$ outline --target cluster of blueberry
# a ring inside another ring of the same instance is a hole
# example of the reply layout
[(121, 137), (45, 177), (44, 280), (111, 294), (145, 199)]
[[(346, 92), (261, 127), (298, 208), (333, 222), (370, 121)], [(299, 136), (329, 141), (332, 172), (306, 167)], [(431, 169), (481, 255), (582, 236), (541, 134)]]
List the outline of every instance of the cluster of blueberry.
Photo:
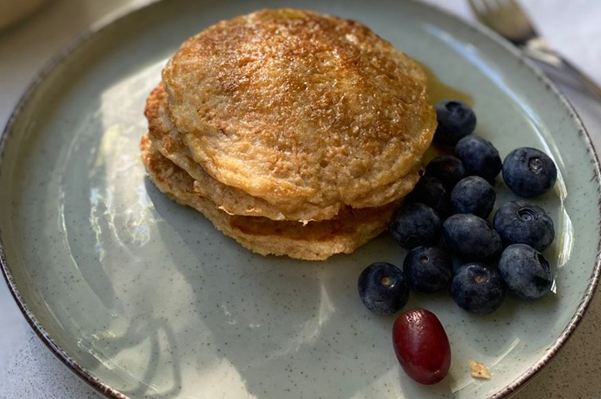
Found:
[[(406, 304), (410, 289), (423, 292), (441, 291), (450, 285), (451, 296), (461, 308), (471, 313), (482, 315), (495, 311), (502, 303), (507, 288), (521, 298), (534, 299), (546, 295), (552, 287), (553, 277), (549, 264), (540, 252), (551, 246), (555, 233), (552, 220), (542, 208), (525, 200), (509, 201), (496, 211), (491, 226), (487, 221), (497, 197), (493, 185), (500, 172), (508, 188), (520, 197), (532, 198), (552, 190), (557, 178), (556, 164), (544, 153), (534, 148), (525, 147), (514, 150), (502, 162), (497, 150), (490, 142), (472, 134), (476, 124), (476, 117), (470, 107), (458, 101), (444, 101), (436, 106), (438, 126), (434, 139), (438, 144), (455, 148), (455, 155), (443, 155), (434, 159), (427, 165), (424, 175), (407, 198), (404, 206), (396, 213), (390, 226), (391, 235), (402, 247), (409, 250), (401, 269), (389, 263), (379, 262), (372, 264), (361, 273), (358, 284), (360, 296), (365, 306), (376, 313), (387, 314), (395, 313)], [(454, 270), (454, 256), (462, 265)]]

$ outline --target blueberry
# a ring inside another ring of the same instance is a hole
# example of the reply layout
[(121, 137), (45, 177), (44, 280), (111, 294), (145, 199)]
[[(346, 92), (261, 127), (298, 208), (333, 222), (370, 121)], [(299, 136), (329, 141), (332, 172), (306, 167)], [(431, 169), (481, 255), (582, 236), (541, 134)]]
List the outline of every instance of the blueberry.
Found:
[(504, 244), (508, 245), (520, 243), (528, 245), (539, 251), (543, 251), (550, 246), (554, 239), (555, 234), (554, 225), (552, 220), (543, 208), (523, 200), (516, 200), (508, 203), (499, 208), (495, 214), (493, 221), (493, 227), (499, 234)]
[(520, 196), (528, 198), (538, 196), (547, 192), (553, 188), (557, 178), (557, 169), (555, 164), (551, 158), (544, 153), (536, 149), (528, 147), (524, 147), (516, 149), (508, 154), (503, 163), (503, 177), (506, 184), (514, 193)]
[(530, 246), (523, 244), (514, 244), (507, 247), (502, 254), (499, 263), (499, 270), (509, 290), (519, 297), (526, 299), (536, 299), (545, 296), (551, 289), (553, 282), (553, 278), (549, 264), (542, 254)]
[(493, 208), (495, 202), (496, 196), (494, 189), (486, 180), (478, 176), (468, 176), (457, 183), (451, 193), (450, 200), (452, 213), (455, 214), (459, 213), (464, 214), (473, 214), (482, 218), (487, 218)]
[(385, 262), (376, 262), (368, 266), (360, 275), (358, 281), (358, 288), (360, 297), (364, 305), (371, 311), (380, 314), (392, 314), (398, 311), (407, 303), (409, 295), (409, 288), (407, 284), (402, 270), (392, 264)]
[(497, 150), (489, 141), (476, 136), (471, 135), (465, 137), (459, 141), (455, 149), (456, 155), (463, 163), (468, 175), (475, 175), (480, 176), (487, 180), (492, 182), (500, 172), (502, 167), (501, 159)]
[(443, 226), (445, 241), (451, 251), (464, 260), (481, 261), (493, 260), (501, 254), (503, 248), (501, 239), (496, 231), (492, 229), (484, 219), (470, 214), (457, 214), (450, 217), (444, 222)]
[(437, 292), (447, 287), (452, 275), (453, 266), (452, 257), (445, 251), (438, 247), (429, 247), (421, 246), (413, 249), (406, 255), (403, 265), (403, 270), (407, 279), (409, 286), (417, 291), (426, 292)]
[(410, 249), (422, 245), (434, 245), (440, 240), (442, 233), (442, 227), (440, 219), (438, 215), (432, 208), (420, 203), (409, 203), (400, 208), (395, 214), (390, 225), (390, 232), (393, 237), (403, 248)]
[(425, 176), (431, 176), (437, 178), (451, 190), (457, 182), (466, 176), (466, 172), (462, 162), (457, 157), (450, 155), (442, 155), (431, 160), (425, 168)]
[(470, 263), (461, 267), (454, 276), (451, 285), (451, 295), (458, 306), (468, 312), (478, 315), (485, 315), (493, 312), (500, 307), (504, 300), (505, 294), (505, 286), (502, 278), (499, 272), (496, 268), (480, 263)]
[(440, 217), (445, 217), (450, 213), (449, 192), (443, 183), (437, 178), (429, 176), (422, 176), (411, 192), (406, 198), (406, 202), (415, 202), (422, 203), (430, 207), (436, 211)]
[(464, 137), (473, 133), (476, 125), (476, 117), (472, 109), (463, 102), (454, 100), (446, 100), (438, 103), (435, 107), (438, 124), (435, 134), (434, 139), (437, 143), (452, 147), (456, 145), (459, 140)]

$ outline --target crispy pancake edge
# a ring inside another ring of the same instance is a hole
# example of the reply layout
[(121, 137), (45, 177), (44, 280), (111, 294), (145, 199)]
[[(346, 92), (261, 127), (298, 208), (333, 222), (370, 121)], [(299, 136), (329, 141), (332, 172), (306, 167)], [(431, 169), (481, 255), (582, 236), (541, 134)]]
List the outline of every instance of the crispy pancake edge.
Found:
[(140, 146), (143, 162), (150, 178), (159, 189), (181, 204), (193, 207), (209, 219), (218, 230), (234, 239), (247, 249), (262, 255), (286, 255), (292, 258), (311, 260), (324, 260), (337, 253), (350, 253), (382, 232), (388, 224), (397, 203), (380, 208), (369, 208), (356, 210), (348, 209), (335, 220), (311, 222), (304, 226), (298, 222), (286, 221), (275, 221), (262, 217), (232, 216), (222, 211), (211, 201), (194, 190), (194, 179), (183, 170), (162, 155), (153, 145), (149, 137), (145, 135), (141, 140)]

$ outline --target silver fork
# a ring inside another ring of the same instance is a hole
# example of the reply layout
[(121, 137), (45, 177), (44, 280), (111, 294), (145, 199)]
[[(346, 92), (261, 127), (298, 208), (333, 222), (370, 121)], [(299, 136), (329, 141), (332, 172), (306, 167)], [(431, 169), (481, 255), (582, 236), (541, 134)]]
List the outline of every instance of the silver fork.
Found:
[(523, 51), (525, 55), (537, 63), (545, 73), (549, 75), (553, 80), (558, 80), (573, 87), (575, 86), (584, 88), (597, 99), (601, 101), (601, 88), (592, 80), (571, 63), (550, 47), (536, 31), (526, 14), (514, 0), (468, 0), (471, 8), (479, 21), (510, 41)]

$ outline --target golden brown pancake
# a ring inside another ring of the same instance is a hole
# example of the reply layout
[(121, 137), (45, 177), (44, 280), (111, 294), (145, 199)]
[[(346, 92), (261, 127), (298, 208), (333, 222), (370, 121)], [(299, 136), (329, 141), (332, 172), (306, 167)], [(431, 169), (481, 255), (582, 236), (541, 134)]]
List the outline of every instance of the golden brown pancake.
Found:
[(180, 203), (195, 208), (211, 221), (218, 230), (233, 238), (249, 250), (264, 255), (286, 255), (294, 258), (310, 260), (323, 260), (336, 253), (350, 253), (383, 231), (389, 222), (396, 204), (392, 204), (379, 208), (368, 208), (356, 210), (345, 208), (336, 219), (318, 222), (310, 222), (305, 225), (294, 221), (275, 221), (262, 217), (232, 216), (219, 209), (217, 205), (202, 195), (197, 191), (194, 179), (183, 170), (162, 155), (146, 134), (141, 141), (142, 160), (151, 179), (159, 189)]
[[(192, 159), (190, 152), (181, 140), (182, 136), (175, 128), (169, 118), (167, 107), (167, 96), (162, 83), (157, 88), (151, 92), (146, 102), (145, 115), (148, 120), (149, 130), (148, 134), (153, 141), (153, 145), (167, 158), (183, 169), (196, 180), (195, 185), (198, 192), (215, 203), (219, 204), (219, 208), (233, 215), (261, 216), (276, 220), (321, 220), (334, 218), (339, 211), (338, 207), (319, 208), (309, 202), (296, 207), (285, 204), (278, 206), (270, 204), (264, 199), (252, 196), (237, 188), (226, 185), (212, 178), (202, 167)], [(416, 183), (419, 178), (419, 166), (411, 170), (408, 176), (403, 177), (406, 187), (409, 191)]]
[[(186, 41), (163, 70), (163, 78), (168, 94), (170, 116), (192, 158), (215, 180), (266, 202), (278, 210), (308, 210), (301, 216), (290, 213), (301, 220), (330, 218), (345, 207), (360, 208), (382, 206), (403, 197), (413, 186), (406, 178), (416, 167), (431, 141), (436, 125), (435, 113), (428, 100), (424, 72), (415, 62), (360, 23), (306, 11), (284, 9), (261, 11), (218, 23)], [(265, 216), (277, 218), (262, 208)]]

